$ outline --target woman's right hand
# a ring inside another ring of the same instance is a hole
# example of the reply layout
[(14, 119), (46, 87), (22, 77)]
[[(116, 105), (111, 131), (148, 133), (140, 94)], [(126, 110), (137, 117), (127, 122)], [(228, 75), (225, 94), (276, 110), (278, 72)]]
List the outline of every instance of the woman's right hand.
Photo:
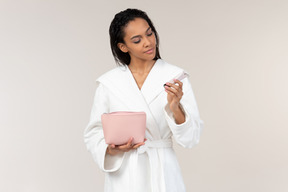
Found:
[(131, 137), (126, 144), (120, 145), (109, 144), (107, 149), (107, 153), (110, 155), (116, 155), (120, 153), (127, 152), (133, 149), (136, 149), (145, 144), (145, 141), (148, 139), (144, 139), (144, 142), (138, 143), (133, 145), (132, 143), (133, 139), (133, 137)]

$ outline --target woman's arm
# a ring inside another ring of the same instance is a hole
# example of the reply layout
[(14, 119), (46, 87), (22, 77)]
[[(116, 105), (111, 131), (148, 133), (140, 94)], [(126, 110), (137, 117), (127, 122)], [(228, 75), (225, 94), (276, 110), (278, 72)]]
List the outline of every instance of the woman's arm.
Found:
[[(168, 102), (164, 109), (165, 117), (170, 128), (177, 143), (181, 145), (186, 148), (192, 147), (198, 143), (200, 139), (200, 135), (202, 131), (203, 127), (203, 122), (200, 118), (198, 109), (191, 85), (187, 77), (183, 82), (178, 82), (179, 87), (174, 87), (178, 85), (169, 85), (176, 88), (172, 88), (174, 89), (168, 87), (165, 89), (169, 88), (170, 92), (173, 91), (173, 93), (170, 93), (170, 103), (169, 100), (169, 90), (167, 96)], [(182, 110), (179, 113), (179, 107)], [(182, 111), (184, 114), (184, 121), (183, 116)], [(181, 90), (183, 87), (183, 91)]]

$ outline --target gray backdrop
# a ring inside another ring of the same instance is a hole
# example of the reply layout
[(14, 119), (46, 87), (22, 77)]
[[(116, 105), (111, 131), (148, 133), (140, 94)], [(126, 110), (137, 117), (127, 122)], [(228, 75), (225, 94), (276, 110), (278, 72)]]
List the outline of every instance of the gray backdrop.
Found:
[(161, 57), (168, 62), (184, 68), (191, 74), (191, 81), (199, 107), (201, 117), (204, 121), (205, 125), (200, 144), (192, 149), (183, 149), (178, 146), (175, 147), (188, 191), (215, 192), (253, 192), (288, 191), (287, 179), (288, 175), (288, 125), (287, 121), (288, 107), (288, 75), (288, 1), (284, 0), (204, 0), (200, 1), (134, 0), (119, 1), (115, 0), (102, 1), (82, 0), (29, 0), (23, 1), (9, 0), (0, 0), (0, 152), (0, 191), (11, 192), (21, 191), (26, 192), (94, 192), (103, 190), (104, 175), (95, 164), (83, 141), (83, 132), (88, 122), (95, 90), (95, 79), (106, 71), (116, 67), (110, 50), (108, 28), (114, 14), (129, 7), (142, 9), (148, 13), (159, 32)]

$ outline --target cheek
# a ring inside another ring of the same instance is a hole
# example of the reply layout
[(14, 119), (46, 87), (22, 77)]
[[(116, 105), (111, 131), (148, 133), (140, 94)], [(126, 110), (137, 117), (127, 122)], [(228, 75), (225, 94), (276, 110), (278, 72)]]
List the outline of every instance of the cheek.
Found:
[(139, 52), (141, 45), (139, 44), (129, 43), (131, 44), (127, 45), (129, 52), (134, 53), (135, 53)]
[(142, 50), (140, 46), (142, 45), (136, 44), (130, 47), (128, 53), (129, 51), (130, 56), (142, 57), (141, 56), (142, 54)]
[(155, 45), (156, 43), (156, 37), (154, 33), (151, 37), (152, 37), (152, 41)]
[(141, 54), (142, 53), (142, 49), (141, 44), (137, 44), (133, 46), (132, 51), (134, 54)]

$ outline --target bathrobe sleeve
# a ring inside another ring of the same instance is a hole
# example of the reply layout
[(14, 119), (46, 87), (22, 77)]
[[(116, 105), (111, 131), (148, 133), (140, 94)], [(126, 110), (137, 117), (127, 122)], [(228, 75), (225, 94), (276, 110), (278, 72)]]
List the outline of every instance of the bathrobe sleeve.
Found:
[(184, 78), (182, 82), (183, 82), (183, 87), (182, 89), (184, 94), (183, 95), (180, 101), (180, 106), (183, 111), (185, 114), (185, 122), (181, 124), (176, 124), (174, 119), (173, 114), (169, 107), (168, 103), (165, 105), (164, 110), (165, 117), (170, 128), (173, 134), (173, 136), (176, 142), (182, 146), (186, 148), (190, 148), (199, 143), (200, 137), (203, 127), (203, 122), (200, 118), (198, 109), (194, 94), (190, 83), (188, 78)]
[(90, 151), (94, 160), (98, 165), (103, 172), (113, 172), (118, 170), (122, 163), (124, 154), (125, 153), (113, 156), (106, 154), (106, 150), (108, 146), (105, 142), (101, 120), (101, 114), (109, 112), (109, 101), (108, 92), (104, 85), (97, 81), (97, 85), (95, 94), (91, 111), (90, 120), (84, 132), (84, 141), (88, 150)]

